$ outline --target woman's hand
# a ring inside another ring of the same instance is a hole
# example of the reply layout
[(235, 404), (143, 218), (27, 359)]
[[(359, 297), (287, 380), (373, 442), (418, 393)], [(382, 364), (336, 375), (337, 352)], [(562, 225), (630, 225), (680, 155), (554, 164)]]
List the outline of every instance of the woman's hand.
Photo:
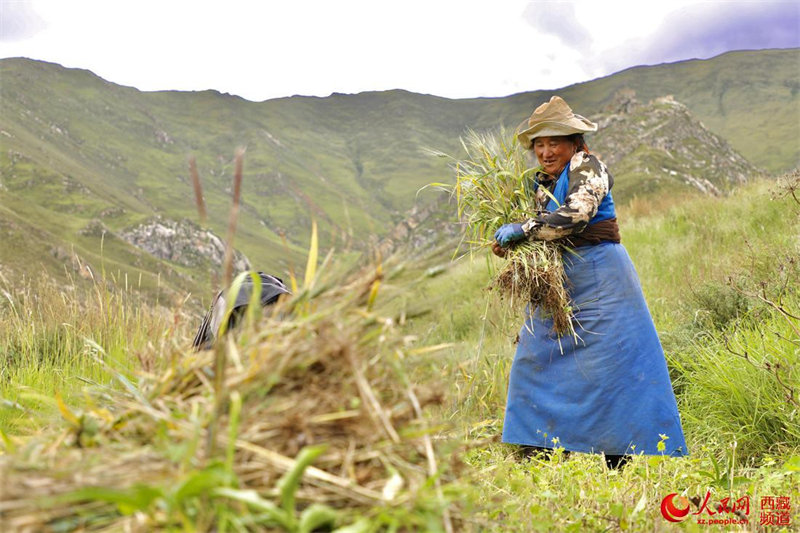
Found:
[(513, 223), (511, 224), (506, 224), (502, 226), (495, 232), (494, 237), (495, 241), (502, 247), (507, 247), (516, 242), (525, 239), (525, 234), (520, 223)]
[(497, 241), (493, 242), (491, 246), (492, 248), (492, 252), (499, 257), (505, 257), (507, 250), (502, 247)]

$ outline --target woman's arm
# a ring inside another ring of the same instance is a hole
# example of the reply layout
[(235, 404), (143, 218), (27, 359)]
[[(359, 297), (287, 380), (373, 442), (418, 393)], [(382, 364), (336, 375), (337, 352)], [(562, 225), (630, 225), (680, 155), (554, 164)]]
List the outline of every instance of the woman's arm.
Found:
[(590, 221), (595, 215), (601, 202), (613, 184), (613, 178), (608, 172), (607, 167), (593, 155), (581, 151), (575, 154), (570, 161), (569, 180), (569, 188), (563, 205), (553, 212), (532, 218), (521, 224), (527, 238), (537, 240), (554, 240), (583, 231)]

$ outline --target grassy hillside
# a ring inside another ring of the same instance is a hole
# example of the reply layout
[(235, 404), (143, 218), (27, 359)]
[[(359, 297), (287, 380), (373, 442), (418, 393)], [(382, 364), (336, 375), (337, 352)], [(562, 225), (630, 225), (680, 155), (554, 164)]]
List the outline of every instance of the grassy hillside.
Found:
[[(589, 108), (595, 108), (608, 101), (608, 95), (618, 87), (627, 86), (635, 90), (640, 99), (653, 99), (666, 93), (687, 104), (693, 114), (711, 130), (727, 140), (750, 161), (775, 173), (789, 170), (800, 164), (800, 146), (792, 142), (799, 135), (800, 109), (798, 77), (800, 73), (800, 50), (785, 50), (730, 52), (708, 60), (695, 60), (648, 67), (637, 67), (589, 83), (592, 89), (583, 103)], [(580, 93), (581, 85), (569, 87), (565, 94)]]
[[(487, 300), (488, 271), (483, 260), (450, 264), (447, 251), (406, 253), (388, 260), (380, 269), (360, 270), (347, 282), (324, 271), (294, 301), (281, 321), (269, 317), (218, 352), (191, 353), (185, 350), (193, 329), (179, 308), (145, 314), (124, 288), (98, 285), (82, 300), (80, 291), (33, 283), (26, 287), (0, 285), (6, 297), (0, 304), (0, 356), (11, 363), (0, 372), (0, 472), (5, 482), (0, 493), (0, 518), (13, 529), (311, 531), (311, 523), (345, 531), (445, 530), (449, 522), (455, 531), (706, 531), (695, 516), (675, 525), (661, 516), (660, 501), (672, 492), (717, 502), (749, 497), (747, 530), (759, 530), (763, 496), (800, 499), (800, 434), (798, 427), (800, 313), (798, 204), (789, 189), (764, 180), (744, 186), (728, 197), (692, 197), (673, 205), (659, 197), (638, 200), (620, 212), (622, 238), (635, 264), (666, 353), (691, 456), (685, 459), (637, 457), (621, 471), (606, 469), (598, 455), (556, 453), (552, 459), (518, 460), (512, 447), (499, 444), (507, 380), (521, 317)], [(800, 523), (799, 507), (790, 505), (787, 532)]]
[[(499, 98), (452, 100), (398, 90), (326, 97), (292, 97), (256, 103), (212, 91), (144, 93), (104, 81), (88, 72), (25, 59), (7, 59), (0, 62), (0, 201), (8, 229), (23, 232), (13, 238), (30, 240), (34, 255), (4, 247), (0, 261), (19, 272), (48, 250), (75, 247), (76, 255), (99, 269), (100, 242), (85, 229), (100, 224), (114, 233), (156, 216), (179, 220), (196, 218), (186, 157), (196, 155), (209, 212), (208, 226), (219, 235), (225, 235), (234, 149), (246, 146), (244, 190), (237, 245), (258, 268), (282, 272), (302, 261), (312, 216), (320, 222), (323, 248), (362, 248), (372, 234), (385, 235), (415, 202), (415, 192), (426, 183), (447, 179), (449, 172), (440, 161), (421, 154), (424, 146), (458, 154), (458, 137), (468, 128), (514, 127), (553, 92), (538, 91)], [(633, 89), (642, 103), (669, 93), (686, 106), (691, 127), (684, 138), (717, 138), (686, 152), (701, 161), (685, 159), (676, 170), (666, 163), (676, 155), (670, 147), (654, 153), (648, 144), (630, 152), (616, 167), (618, 203), (674, 185), (686, 186), (688, 179), (670, 179), (670, 171), (703, 181), (720, 164), (739, 164), (734, 156), (714, 161), (711, 154), (727, 140), (755, 165), (774, 171), (796, 166), (800, 148), (785, 139), (797, 139), (800, 107), (795, 84), (799, 50), (734, 52), (709, 60), (638, 68), (557, 91), (580, 113), (608, 118), (620, 89)], [(105, 258), (130, 276), (148, 275), (176, 287), (195, 287), (209, 276), (173, 264), (157, 266), (121, 241), (104, 251)], [(616, 145), (640, 145), (631, 122), (617, 122)], [(650, 170), (665, 173), (665, 179), (646, 175)], [(589, 141), (604, 144), (602, 132)], [(712, 131), (704, 133), (698, 119)]]

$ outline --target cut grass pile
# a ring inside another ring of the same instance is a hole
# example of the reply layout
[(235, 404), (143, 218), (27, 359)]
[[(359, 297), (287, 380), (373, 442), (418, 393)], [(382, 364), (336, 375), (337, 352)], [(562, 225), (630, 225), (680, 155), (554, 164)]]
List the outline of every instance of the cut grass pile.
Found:
[(429, 350), (414, 348), (411, 339), (398, 334), (396, 318), (379, 315), (372, 310), (382, 279), (381, 269), (370, 268), (345, 279), (309, 282), (267, 317), (250, 316), (236, 340), (228, 335), (210, 351), (173, 350), (147, 372), (131, 372), (102, 363), (108, 355), (104, 339), (86, 339), (97, 357), (93, 358), (116, 383), (86, 386), (80, 408), (56, 395), (55, 402), (64, 427), (24, 438), (3, 433), (4, 451), (0, 464), (4, 487), (0, 504), (0, 520), (13, 530), (144, 530), (163, 529), (253, 531), (263, 530), (308, 531), (323, 526), (330, 529), (349, 524), (358, 532), (381, 523), (417, 527), (431, 519), (447, 532), (453, 529), (436, 476), (437, 460), (430, 436), (429, 421), (422, 416), (427, 404), (440, 402), (441, 392), (412, 385), (403, 369), (403, 358)]

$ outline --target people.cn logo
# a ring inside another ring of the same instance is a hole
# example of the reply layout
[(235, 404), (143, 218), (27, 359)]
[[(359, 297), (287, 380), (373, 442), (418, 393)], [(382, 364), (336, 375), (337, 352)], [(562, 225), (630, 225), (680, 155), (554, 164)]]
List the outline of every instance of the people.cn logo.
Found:
[(673, 493), (666, 496), (661, 503), (661, 512), (664, 518), (672, 522), (680, 522), (688, 518), (690, 507), (689, 501), (686, 497), (677, 495), (677, 493)]

